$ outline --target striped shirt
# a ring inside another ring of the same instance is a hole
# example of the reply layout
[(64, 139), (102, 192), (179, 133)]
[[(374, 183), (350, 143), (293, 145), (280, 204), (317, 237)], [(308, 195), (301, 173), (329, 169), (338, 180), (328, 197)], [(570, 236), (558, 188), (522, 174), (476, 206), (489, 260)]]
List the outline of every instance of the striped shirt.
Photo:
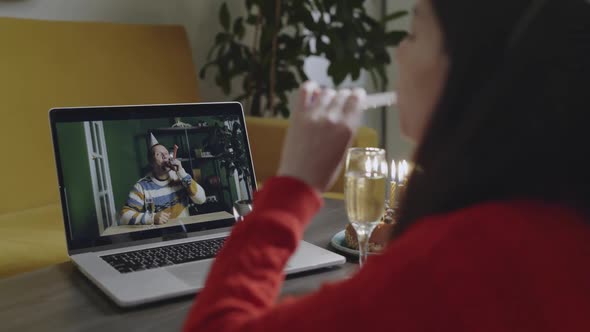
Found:
[(188, 207), (191, 199), (195, 204), (201, 204), (205, 202), (206, 198), (204, 189), (193, 180), (190, 175), (182, 169), (177, 176), (174, 172), (170, 172), (170, 176), (166, 181), (159, 180), (150, 174), (141, 179), (135, 184), (130, 192), (126, 203), (123, 207), (119, 224), (136, 225), (144, 225), (153, 224), (155, 220), (155, 214), (164, 211), (170, 213), (170, 219), (181, 217), (189, 216)]

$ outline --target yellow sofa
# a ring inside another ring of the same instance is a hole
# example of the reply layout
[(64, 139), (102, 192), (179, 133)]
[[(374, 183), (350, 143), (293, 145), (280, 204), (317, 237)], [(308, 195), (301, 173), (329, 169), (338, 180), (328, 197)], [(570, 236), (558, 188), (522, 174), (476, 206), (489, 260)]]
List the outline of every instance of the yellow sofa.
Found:
[(4, 148), (3, 159), (0, 169), (3, 174), (3, 193), (0, 202), (0, 278), (67, 260), (67, 256), (47, 112), (51, 107), (62, 106), (190, 102), (198, 101), (196, 77), (188, 42), (183, 28), (179, 26), (164, 26), (52, 21), (0, 18), (0, 38), (2, 45), (0, 56), (0, 108), (2, 119), (0, 123), (0, 135)]
[[(68, 260), (48, 120), (48, 110), (53, 107), (64, 106), (192, 102), (198, 101), (196, 76), (186, 36), (182, 27), (78, 22), (64, 22), (0, 18), (0, 38), (2, 45), (0, 56), (0, 87), (2, 94), (0, 105), (2, 120), (0, 124), (0, 139), (4, 144), (4, 156), (0, 169), (4, 175), (4, 188), (0, 206), (0, 278), (62, 262)], [(288, 121), (272, 119), (248, 118), (247, 123), (257, 178), (260, 182), (275, 174)], [(377, 146), (377, 136), (372, 129), (362, 128), (355, 142), (356, 146)], [(334, 187), (329, 197), (342, 197), (342, 179)]]

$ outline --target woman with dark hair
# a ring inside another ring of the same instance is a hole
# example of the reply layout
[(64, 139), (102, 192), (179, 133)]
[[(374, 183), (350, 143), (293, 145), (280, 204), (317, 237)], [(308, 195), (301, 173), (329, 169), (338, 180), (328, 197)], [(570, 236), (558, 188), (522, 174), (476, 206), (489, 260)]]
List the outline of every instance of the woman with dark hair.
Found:
[(587, 135), (590, 117), (590, 3), (585, 0), (503, 0), (493, 1), (453, 0), (418, 0), (410, 34), (395, 53), (400, 76), (397, 85), (402, 132), (418, 144), (413, 160), (416, 166), (403, 198), (396, 231), (385, 253), (370, 258), (362, 269), (350, 279), (327, 286), (309, 295), (275, 304), (281, 286), (283, 268), (301, 238), (305, 226), (322, 204), (319, 194), (329, 187), (359, 122), (364, 92), (320, 90), (312, 83), (302, 86), (298, 106), (293, 115), (277, 177), (268, 181), (255, 197), (253, 212), (237, 225), (212, 267), (206, 287), (197, 298), (185, 325), (185, 331), (374, 331), (381, 330), (418, 331), (590, 331), (590, 263), (590, 161)]

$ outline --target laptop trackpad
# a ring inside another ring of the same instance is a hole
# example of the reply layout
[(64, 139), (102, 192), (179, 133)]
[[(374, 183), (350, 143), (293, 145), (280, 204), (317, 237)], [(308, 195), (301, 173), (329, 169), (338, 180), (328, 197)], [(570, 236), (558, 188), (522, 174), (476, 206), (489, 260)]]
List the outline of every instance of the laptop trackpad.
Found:
[(184, 264), (178, 266), (168, 267), (165, 269), (176, 277), (192, 287), (203, 287), (208, 273), (213, 262), (213, 260), (206, 260), (197, 262)]
[[(207, 276), (211, 266), (214, 260), (208, 260), (192, 263), (183, 264), (178, 266), (164, 268), (169, 272), (182, 281), (192, 287), (203, 287)], [(288, 263), (285, 269), (288, 269), (293, 266), (289, 263)]]

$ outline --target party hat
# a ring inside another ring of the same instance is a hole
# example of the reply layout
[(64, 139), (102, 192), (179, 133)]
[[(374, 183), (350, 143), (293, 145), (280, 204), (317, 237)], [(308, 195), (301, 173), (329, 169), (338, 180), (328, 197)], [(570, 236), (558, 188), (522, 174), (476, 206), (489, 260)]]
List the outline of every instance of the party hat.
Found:
[(151, 132), (150, 134), (150, 147), (152, 147), (158, 144), (159, 144), (159, 143), (155, 137)]

